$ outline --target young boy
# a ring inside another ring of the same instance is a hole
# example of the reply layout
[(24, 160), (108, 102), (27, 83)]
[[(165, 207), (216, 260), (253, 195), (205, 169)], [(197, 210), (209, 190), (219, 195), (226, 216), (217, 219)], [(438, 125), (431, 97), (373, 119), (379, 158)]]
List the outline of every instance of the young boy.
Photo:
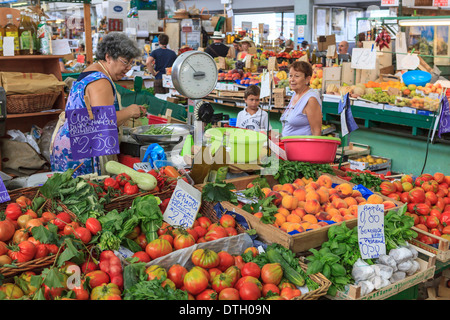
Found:
[(269, 130), (272, 128), (268, 122), (268, 113), (259, 108), (260, 98), (260, 88), (255, 85), (250, 85), (245, 91), (244, 96), (244, 100), (247, 106), (246, 108), (238, 113), (236, 124), (237, 127), (242, 128), (249, 129), (257, 131), (267, 130), (267, 126), (269, 126)]

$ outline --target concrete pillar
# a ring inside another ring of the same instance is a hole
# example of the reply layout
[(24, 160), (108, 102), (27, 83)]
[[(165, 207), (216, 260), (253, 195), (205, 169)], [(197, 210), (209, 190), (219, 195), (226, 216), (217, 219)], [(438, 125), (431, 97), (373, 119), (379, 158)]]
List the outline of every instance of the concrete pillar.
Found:
[[(310, 43), (313, 41), (312, 37), (313, 27), (312, 23), (313, 19), (313, 10), (314, 0), (294, 0), (294, 21), (296, 21), (297, 15), (306, 15), (306, 25), (303, 26), (304, 30), (304, 34), (303, 38)], [(296, 48), (301, 43), (301, 39), (297, 39), (302, 36), (298, 34), (298, 25), (295, 24), (294, 29), (294, 43)], [(297, 42), (300, 41), (300, 43)]]

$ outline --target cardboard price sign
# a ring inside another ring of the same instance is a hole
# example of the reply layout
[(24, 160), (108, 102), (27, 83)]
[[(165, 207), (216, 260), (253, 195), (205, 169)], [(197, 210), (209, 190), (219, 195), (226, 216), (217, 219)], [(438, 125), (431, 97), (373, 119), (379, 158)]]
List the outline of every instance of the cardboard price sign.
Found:
[(102, 156), (116, 154), (120, 153), (116, 111), (114, 105), (110, 106), (101, 106), (88, 108), (74, 109), (66, 111), (66, 118), (68, 122), (71, 148), (73, 159), (76, 160), (98, 156)]
[(362, 259), (368, 259), (377, 258), (382, 254), (386, 254), (386, 249), (384, 231), (384, 204), (366, 204), (364, 205), (358, 206), (358, 219), (357, 223), (358, 233), (358, 241)]
[(268, 61), (268, 65), (267, 67), (268, 71), (275, 71), (277, 68), (278, 63), (277, 62), (277, 58), (275, 57), (269, 57)]
[(163, 216), (163, 220), (174, 226), (183, 226), (187, 228), (192, 227), (198, 212), (201, 206), (201, 192), (187, 183), (183, 179), (178, 179), (176, 187), (171, 197)]
[(6, 188), (2, 179), (0, 177), (0, 203), (3, 203), (11, 200), (8, 192)]

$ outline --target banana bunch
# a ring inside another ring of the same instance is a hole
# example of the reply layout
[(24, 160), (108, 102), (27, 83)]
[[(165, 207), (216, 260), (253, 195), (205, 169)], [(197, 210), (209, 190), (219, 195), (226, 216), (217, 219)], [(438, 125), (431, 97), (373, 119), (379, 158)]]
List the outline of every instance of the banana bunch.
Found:
[(279, 80), (287, 80), (288, 77), (286, 71), (279, 71), (276, 76), (277, 76)]

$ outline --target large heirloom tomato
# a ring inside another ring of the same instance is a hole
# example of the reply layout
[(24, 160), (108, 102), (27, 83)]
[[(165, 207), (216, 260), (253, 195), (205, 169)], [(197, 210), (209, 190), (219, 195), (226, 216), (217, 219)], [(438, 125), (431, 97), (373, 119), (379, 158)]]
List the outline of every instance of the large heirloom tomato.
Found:
[(233, 280), (232, 276), (225, 273), (220, 273), (222, 274), (217, 275), (212, 279), (211, 288), (217, 292), (218, 293), (219, 293), (224, 289), (233, 287)]
[(121, 292), (119, 288), (116, 284), (112, 283), (107, 283), (109, 284), (103, 284), (94, 288), (91, 293), (90, 299), (93, 300), (122, 300), (121, 297)]
[(184, 248), (189, 247), (195, 244), (195, 240), (193, 236), (194, 235), (192, 235), (186, 231), (181, 231), (180, 233), (176, 235), (173, 241), (173, 246), (175, 250), (181, 249)]
[(185, 288), (188, 292), (189, 293), (195, 296), (203, 291), (207, 288), (209, 283), (208, 278), (204, 272), (203, 272), (198, 268), (193, 268), (184, 276), (183, 283)]
[(7, 218), (1, 221), (0, 222), (0, 241), (4, 241), (5, 242), (12, 238), (15, 232), (15, 227), (13, 223)]
[(187, 272), (188, 272), (187, 269), (179, 264), (175, 264), (171, 266), (167, 272), (167, 275), (168, 279), (172, 280), (175, 285), (178, 289), (182, 287), (183, 285), (183, 280)]
[(271, 284), (278, 285), (280, 282), (283, 276), (283, 270), (280, 264), (278, 263), (268, 263), (270, 264), (265, 264), (261, 269), (261, 277), (262, 281), (266, 284)]
[(215, 251), (207, 249), (197, 249), (192, 253), (192, 257), (191, 258), (194, 265), (207, 269), (216, 267), (218, 266), (220, 262), (218, 254)]
[(94, 270), (96, 271), (92, 271), (86, 274), (86, 278), (90, 279), (89, 280), (89, 286), (92, 288), (94, 288), (101, 285), (106, 284), (110, 282), (110, 278), (108, 274), (105, 272), (101, 270)]
[(165, 268), (161, 266), (157, 265), (152, 265), (147, 268), (146, 268), (145, 272), (146, 272), (148, 276), (147, 280), (152, 280), (156, 278), (156, 279), (161, 280), (165, 280), (162, 278), (166, 278), (167, 276), (167, 272)]
[(29, 261), (33, 259), (35, 255), (36, 251), (36, 246), (32, 243), (29, 241), (25, 240), (18, 244), (13, 246), (8, 252), (8, 256), (12, 259), (18, 261), (16, 262), (21, 263)]
[(174, 250), (173, 249), (169, 241), (164, 239), (159, 239), (159, 238), (154, 240), (147, 244), (145, 251), (150, 256), (152, 260), (170, 253)]

